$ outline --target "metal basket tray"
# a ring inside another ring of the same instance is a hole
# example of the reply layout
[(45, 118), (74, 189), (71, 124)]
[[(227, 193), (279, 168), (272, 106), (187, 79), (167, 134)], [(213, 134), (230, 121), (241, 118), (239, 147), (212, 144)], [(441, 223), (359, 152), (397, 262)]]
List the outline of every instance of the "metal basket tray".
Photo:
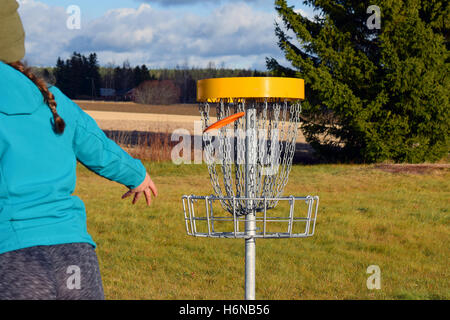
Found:
[[(292, 196), (287, 197), (267, 198), (226, 197), (183, 195), (182, 200), (187, 234), (192, 236), (201, 237), (224, 238), (301, 238), (313, 236), (314, 232), (319, 202), (319, 196), (296, 197)], [(238, 204), (244, 202), (263, 201), (265, 204), (276, 200), (278, 204), (276, 208), (268, 210), (266, 205), (260, 212), (254, 211), (256, 226), (256, 230), (245, 230), (245, 224), (247, 217), (251, 213), (244, 215), (239, 215), (235, 212)], [(226, 200), (233, 205), (233, 215), (223, 209), (221, 203)]]

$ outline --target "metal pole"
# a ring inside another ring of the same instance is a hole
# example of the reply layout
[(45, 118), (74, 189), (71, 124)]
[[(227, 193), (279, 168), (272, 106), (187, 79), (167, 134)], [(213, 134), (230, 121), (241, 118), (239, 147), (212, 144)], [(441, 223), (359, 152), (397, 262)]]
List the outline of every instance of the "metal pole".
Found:
[[(250, 105), (246, 111), (246, 153), (245, 176), (245, 189), (246, 197), (251, 198), (256, 197), (256, 186), (257, 142), (256, 119), (256, 110), (254, 105)], [(256, 214), (253, 208), (253, 200), (247, 200), (247, 212), (245, 222), (245, 230), (246, 234), (245, 245), (245, 300), (255, 300), (255, 240), (254, 236), (256, 231)]]

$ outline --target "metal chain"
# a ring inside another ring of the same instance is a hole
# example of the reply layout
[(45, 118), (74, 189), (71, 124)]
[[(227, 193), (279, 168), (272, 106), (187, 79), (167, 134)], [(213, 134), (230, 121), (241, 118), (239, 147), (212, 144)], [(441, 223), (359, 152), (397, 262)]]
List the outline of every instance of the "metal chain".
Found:
[[(208, 132), (203, 134), (203, 145), (205, 153), (205, 159), (214, 193), (218, 198), (233, 197), (245, 197), (247, 191), (251, 197), (260, 197), (275, 198), (281, 196), (287, 183), (295, 152), (297, 132), (300, 119), (301, 107), (300, 103), (276, 102), (270, 102), (266, 101), (262, 102), (250, 101), (255, 109), (250, 124), (256, 139), (255, 143), (249, 143), (249, 151), (246, 147), (246, 117), (236, 120), (232, 126), (228, 125), (218, 130), (218, 134), (213, 142), (213, 136)], [(235, 113), (250, 110), (243, 98), (232, 101), (221, 100), (216, 106), (218, 120), (230, 115), (233, 109)], [(263, 210), (265, 204), (267, 209), (277, 206), (278, 201), (251, 201), (252, 207), (247, 209), (247, 202), (243, 200), (237, 200), (235, 207), (237, 215), (246, 214), (248, 209)], [(202, 118), (203, 130), (209, 125), (210, 106), (207, 102), (199, 107)], [(223, 208), (233, 214), (233, 201), (224, 199), (220, 201)], [(247, 172), (245, 163), (249, 160), (248, 154), (255, 155), (254, 163), (249, 163)], [(249, 179), (249, 190), (245, 188), (245, 179)], [(223, 181), (223, 187), (219, 182)]]
[[(211, 133), (207, 132), (203, 134), (203, 141), (205, 153), (205, 159), (208, 169), (213, 190), (216, 196), (223, 198), (223, 194), (220, 186), (219, 177), (217, 173), (216, 166), (217, 161), (216, 161), (215, 157), (218, 157), (218, 151), (220, 150), (215, 150), (212, 142), (212, 138)], [(209, 119), (210, 107), (208, 103), (204, 103), (201, 107), (200, 112), (202, 117), (203, 123), (203, 130), (208, 127), (209, 123)], [(229, 211), (233, 209), (228, 206), (221, 202), (224, 209)]]
[[(232, 168), (232, 159), (234, 158), (232, 154), (233, 150), (231, 144), (232, 138), (230, 130), (227, 125), (219, 130), (220, 140), (222, 145), (221, 149), (223, 153), (222, 154), (222, 165), (221, 167), (223, 175), (223, 181), (225, 188), (225, 193), (229, 196), (236, 196), (233, 189)], [(226, 117), (230, 115), (230, 104), (227, 104), (227, 107), (225, 109), (223, 98), (220, 103), (221, 109), (222, 114)]]

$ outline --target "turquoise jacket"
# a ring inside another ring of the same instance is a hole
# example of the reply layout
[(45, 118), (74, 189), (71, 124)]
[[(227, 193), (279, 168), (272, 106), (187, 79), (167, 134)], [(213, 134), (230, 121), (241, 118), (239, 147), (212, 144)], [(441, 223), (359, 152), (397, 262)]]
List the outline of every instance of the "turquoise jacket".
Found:
[(146, 170), (139, 160), (133, 158), (106, 136), (91, 117), (55, 87), (50, 88), (56, 99), (58, 113), (66, 123), (65, 132), (60, 135), (55, 133), (52, 126), (53, 116), (48, 106), (44, 103), (42, 94), (32, 81), (18, 71), (0, 61), (0, 253), (38, 245), (50, 245), (79, 242), (95, 243), (87, 231), (85, 206), (79, 197), (72, 195), (75, 189), (77, 160), (96, 174), (131, 188), (137, 187), (145, 180)]

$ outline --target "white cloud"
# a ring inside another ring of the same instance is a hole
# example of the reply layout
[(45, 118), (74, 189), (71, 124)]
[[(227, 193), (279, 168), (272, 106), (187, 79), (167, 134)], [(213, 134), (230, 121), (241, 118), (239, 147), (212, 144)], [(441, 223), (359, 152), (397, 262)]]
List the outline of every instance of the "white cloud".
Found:
[(277, 46), (277, 40), (274, 34), (274, 23), (277, 13), (257, 10), (248, 4), (240, 1), (234, 1), (218, 6), (206, 15), (201, 15), (190, 12), (181, 13), (170, 9), (155, 8), (147, 4), (141, 4), (138, 9), (128, 8), (110, 10), (99, 18), (89, 21), (82, 21), (81, 30), (70, 30), (66, 28), (67, 13), (63, 7), (51, 7), (34, 0), (22, 0), (20, 11), (27, 34), (27, 58), (31, 64), (54, 65), (58, 56), (66, 58), (74, 51), (85, 53), (97, 52), (102, 65), (111, 62), (119, 64), (128, 59), (132, 65), (144, 63), (151, 67), (172, 67), (187, 62), (192, 66), (205, 66), (210, 60), (219, 65), (223, 62), (228, 67), (265, 68), (265, 57), (269, 56), (280, 57), (281, 53)]
[(66, 21), (67, 15), (64, 8), (60, 7), (51, 7), (38, 1), (30, 0), (19, 0), (20, 5), (19, 10), (26, 34), (25, 42), (27, 54), (25, 58), (31, 63), (42, 64), (55, 64), (58, 55), (65, 54), (64, 49), (70, 41), (70, 36), (67, 35)]
[(313, 21), (314, 19), (314, 13), (312, 12), (308, 12), (302, 9), (294, 9), (294, 12), (298, 14), (299, 14), (305, 18), (307, 18), (309, 20)]

